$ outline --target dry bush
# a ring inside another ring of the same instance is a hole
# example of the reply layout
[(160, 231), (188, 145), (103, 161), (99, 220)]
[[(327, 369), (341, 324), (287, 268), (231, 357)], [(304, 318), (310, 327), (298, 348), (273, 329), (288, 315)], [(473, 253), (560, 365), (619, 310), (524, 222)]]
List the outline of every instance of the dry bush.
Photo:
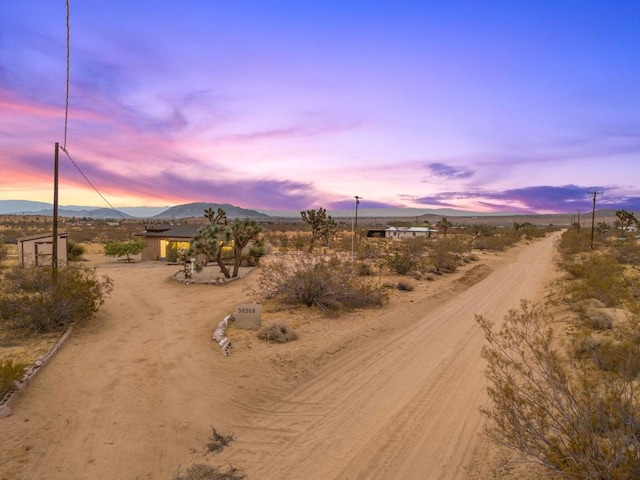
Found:
[(480, 250), (487, 250), (502, 251), (511, 247), (520, 240), (520, 236), (517, 232), (506, 230), (481, 230), (475, 237), (473, 241), (473, 248)]
[(625, 243), (618, 243), (613, 246), (610, 250), (611, 255), (619, 262), (624, 264), (631, 265), (640, 265), (640, 243), (636, 242), (627, 242)]
[(214, 427), (212, 427), (212, 433), (208, 441), (205, 445), (207, 452), (212, 453), (217, 453), (221, 451), (233, 441), (234, 439), (233, 435), (223, 435), (218, 433)]
[[(615, 353), (600, 356), (599, 360), (615, 358), (608, 371), (594, 368), (593, 362), (583, 361), (572, 364), (565, 354), (557, 349), (549, 313), (539, 305), (522, 302), (520, 310), (512, 310), (499, 330), (495, 329), (493, 323), (482, 317), (476, 317), (488, 343), (481, 353), (488, 365), (485, 373), (490, 385), (488, 392), (494, 404), (482, 411), (490, 420), (487, 429), (488, 435), (497, 442), (520, 453), (530, 461), (541, 465), (561, 479), (631, 479), (640, 477), (640, 401), (637, 378), (638, 348), (617, 349)], [(634, 368), (619, 368), (628, 364)]]
[(567, 293), (570, 301), (576, 302), (588, 299), (596, 299), (602, 302), (606, 307), (613, 307), (622, 305), (631, 298), (629, 284), (626, 280), (624, 274), (625, 268), (614, 257), (596, 252), (565, 264), (565, 269), (573, 279), (568, 284)]
[(397, 289), (401, 291), (412, 291), (416, 288), (415, 287), (412, 283), (405, 281), (400, 280), (397, 284)]
[(297, 332), (291, 327), (280, 322), (272, 322), (274, 323), (269, 323), (261, 327), (256, 334), (259, 339), (270, 342), (281, 343), (285, 343), (296, 340), (298, 337)]
[(106, 277), (98, 278), (94, 270), (80, 265), (58, 269), (57, 282), (53, 283), (51, 269), (43, 267), (33, 268), (23, 268), (17, 267), (8, 271), (4, 277), (0, 294), (0, 320), (9, 326), (30, 333), (61, 330), (69, 325), (92, 317), (103, 303), (105, 298), (112, 290), (112, 281)]
[(206, 464), (195, 464), (187, 469), (185, 473), (174, 476), (174, 480), (242, 480), (248, 477), (243, 472), (231, 466), (224, 472), (220, 468), (211, 466)]
[(13, 390), (15, 386), (15, 382), (23, 377), (25, 370), (25, 365), (18, 363), (14, 363), (12, 359), (0, 362), (0, 401), (4, 396), (5, 394)]
[(304, 255), (285, 258), (279, 258), (272, 261), (265, 268), (259, 280), (259, 294), (264, 298), (278, 298), (287, 303), (303, 304), (309, 307), (314, 305), (324, 310), (347, 310), (353, 308), (376, 306), (382, 305), (386, 300), (384, 292), (372, 283), (355, 275), (352, 270), (350, 261), (343, 260), (336, 256), (326, 258)]

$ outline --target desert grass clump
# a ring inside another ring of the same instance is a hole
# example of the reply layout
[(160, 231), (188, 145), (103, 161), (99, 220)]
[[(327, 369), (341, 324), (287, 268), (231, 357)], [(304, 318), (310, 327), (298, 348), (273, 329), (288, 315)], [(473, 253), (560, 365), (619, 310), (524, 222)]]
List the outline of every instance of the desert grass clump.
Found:
[(387, 300), (384, 292), (372, 282), (355, 275), (350, 262), (335, 256), (330, 257), (318, 256), (300, 255), (285, 258), (281, 258), (271, 261), (259, 280), (258, 293), (264, 298), (277, 298), (287, 303), (307, 305), (307, 307), (316, 306), (322, 310), (335, 311), (382, 305)]
[(11, 359), (0, 362), (0, 400), (9, 392), (13, 390), (15, 386), (15, 382), (21, 379), (25, 371), (25, 365), (18, 363), (14, 363), (12, 359)]
[(280, 322), (272, 322), (274, 323), (269, 323), (261, 327), (256, 334), (259, 339), (269, 342), (280, 343), (287, 343), (296, 340), (298, 336), (297, 332), (292, 327)]
[(223, 471), (219, 468), (205, 464), (195, 464), (187, 469), (185, 473), (176, 475), (173, 480), (242, 480), (247, 478), (243, 472), (231, 466), (225, 471)]

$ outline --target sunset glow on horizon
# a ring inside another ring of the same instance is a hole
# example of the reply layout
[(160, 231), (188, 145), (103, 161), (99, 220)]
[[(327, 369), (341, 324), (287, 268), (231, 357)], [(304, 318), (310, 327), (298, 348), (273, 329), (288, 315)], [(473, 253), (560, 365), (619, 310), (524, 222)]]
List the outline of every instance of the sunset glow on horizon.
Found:
[[(354, 195), (362, 196), (361, 208), (450, 208), (481, 212), (558, 213), (590, 210), (593, 191), (601, 191), (599, 207), (640, 211), (640, 67), (636, 51), (640, 41), (640, 4), (634, 1), (446, 2), (320, 2), (189, 0), (178, 2), (70, 0), (70, 64), (69, 109), (66, 151), (112, 206), (163, 206), (195, 202), (227, 203), (257, 210), (351, 209)], [(0, 200), (52, 201), (54, 143), (63, 145), (66, 81), (66, 6), (63, 0), (4, 0), (0, 22)], [(60, 205), (107, 206), (62, 150), (60, 154)]]

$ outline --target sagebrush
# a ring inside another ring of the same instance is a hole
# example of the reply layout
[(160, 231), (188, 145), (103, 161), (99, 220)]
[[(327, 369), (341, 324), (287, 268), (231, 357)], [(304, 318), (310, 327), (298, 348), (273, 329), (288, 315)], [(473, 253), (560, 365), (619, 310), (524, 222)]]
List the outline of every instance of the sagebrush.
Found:
[(0, 295), (0, 320), (9, 327), (22, 330), (26, 333), (32, 333), (61, 330), (77, 322), (90, 318), (94, 315), (112, 290), (112, 281), (107, 277), (98, 277), (94, 269), (78, 265), (74, 265), (59, 269), (54, 283), (51, 269), (46, 267), (28, 268), (15, 267), (4, 273)]
[(309, 307), (316, 306), (324, 310), (345, 310), (361, 307), (380, 306), (385, 302), (387, 297), (383, 289), (368, 280), (358, 276), (353, 270), (350, 262), (335, 256), (325, 257), (303, 256), (295, 255), (272, 260), (264, 270), (259, 282), (259, 294), (264, 298), (279, 298), (282, 302), (305, 305)]
[(10, 391), (14, 390), (15, 382), (21, 379), (25, 371), (25, 365), (20, 363), (14, 363), (12, 359), (0, 361), (0, 400)]

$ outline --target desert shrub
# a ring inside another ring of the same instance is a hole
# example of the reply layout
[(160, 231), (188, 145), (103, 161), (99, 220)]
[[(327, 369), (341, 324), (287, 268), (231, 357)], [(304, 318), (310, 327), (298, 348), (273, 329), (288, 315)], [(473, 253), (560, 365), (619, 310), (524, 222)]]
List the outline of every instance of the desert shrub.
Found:
[(258, 240), (254, 242), (249, 249), (248, 262), (249, 266), (254, 266), (259, 264), (261, 258), (264, 257), (267, 251), (266, 245), (264, 239)]
[(597, 309), (591, 308), (586, 310), (582, 313), (580, 317), (583, 325), (593, 330), (611, 330), (613, 327), (613, 319), (611, 315), (604, 311)]
[(546, 230), (538, 227), (528, 222), (521, 225), (520, 232), (527, 240), (532, 240), (532, 239), (544, 237), (546, 234)]
[(594, 346), (591, 352), (591, 359), (596, 366), (603, 371), (612, 372), (618, 372), (631, 378), (637, 377), (640, 372), (640, 346), (634, 343), (627, 341), (618, 341), (611, 339), (607, 339)]
[(491, 230), (492, 234), (486, 233), (478, 233), (473, 241), (473, 248), (480, 250), (487, 250), (502, 251), (511, 247), (520, 240), (520, 236), (518, 232), (503, 230)]
[(166, 259), (167, 263), (178, 263), (181, 248), (179, 242), (168, 242), (166, 249)]
[(401, 291), (413, 291), (415, 287), (412, 283), (405, 281), (400, 280), (397, 284), (397, 289)]
[(104, 298), (112, 291), (112, 281), (106, 277), (98, 278), (93, 269), (81, 266), (69, 266), (58, 270), (57, 279), (54, 285), (50, 268), (15, 268), (6, 275), (0, 295), (0, 319), (15, 328), (34, 333), (42, 331), (54, 331), (65, 328), (69, 325), (93, 316), (104, 302)]
[(388, 245), (389, 241), (385, 239), (375, 238), (367, 238), (362, 240), (356, 247), (357, 258), (361, 260), (377, 260), (382, 257)]
[(280, 258), (270, 262), (259, 280), (259, 293), (265, 298), (280, 298), (283, 302), (302, 304), (309, 306), (315, 305), (324, 310), (339, 310), (362, 307), (382, 305), (386, 299), (382, 290), (371, 283), (355, 275), (352, 270), (350, 262), (342, 261), (336, 257), (331, 258), (304, 256), (296, 256), (289, 258)]
[(223, 435), (218, 432), (213, 426), (212, 428), (212, 432), (205, 446), (207, 452), (212, 453), (219, 453), (234, 440), (233, 435)]
[(0, 400), (9, 392), (13, 390), (16, 382), (23, 377), (25, 370), (25, 366), (20, 363), (15, 363), (11, 360), (0, 361)]
[(591, 242), (590, 237), (590, 233), (583, 229), (582, 230), (570, 229), (562, 233), (558, 242), (557, 248), (563, 257), (568, 257), (590, 250), (590, 246)]
[(300, 251), (306, 250), (311, 240), (310, 236), (303, 234), (296, 234), (291, 240), (290, 244), (295, 250)]
[(629, 265), (640, 265), (640, 243), (636, 242), (621, 242), (616, 244), (610, 249), (610, 253), (618, 262)]
[(451, 273), (457, 270), (459, 257), (448, 248), (452, 245), (452, 242), (437, 242), (432, 248), (429, 253), (429, 261), (433, 268), (433, 271), (437, 273)]
[(395, 250), (388, 255), (385, 260), (385, 265), (394, 273), (401, 275), (405, 275), (419, 267), (420, 263), (420, 259), (419, 259), (409, 252), (404, 250)]
[(81, 245), (70, 240), (68, 240), (67, 251), (69, 261), (77, 261), (81, 259), (85, 252), (85, 248)]
[(375, 272), (374, 272), (373, 268), (370, 264), (365, 262), (362, 262), (355, 265), (355, 273), (360, 276), (373, 276)]
[[(493, 323), (480, 316), (475, 317), (483, 330), (487, 343), (481, 353), (487, 363), (486, 376), (490, 384), (488, 391), (493, 404), (481, 412), (490, 419), (486, 433), (497, 442), (520, 453), (531, 462), (537, 463), (559, 478), (570, 479), (623, 479), (640, 478), (640, 434), (640, 405), (637, 393), (636, 366), (633, 372), (629, 369), (595, 370), (590, 362), (571, 362), (556, 346), (549, 313), (539, 305), (523, 302), (520, 309), (509, 312), (501, 328), (496, 330)], [(637, 362), (638, 353), (634, 347), (606, 354), (616, 358), (615, 365), (624, 365), (626, 361)]]
[(427, 246), (429, 242), (426, 238), (422, 237), (415, 237), (413, 238), (408, 238), (401, 240), (402, 243), (405, 250), (411, 254), (417, 257), (421, 256), (425, 253)]
[(185, 473), (174, 476), (174, 480), (242, 480), (246, 478), (246, 475), (234, 467), (229, 466), (227, 470), (223, 472), (220, 468), (204, 464), (195, 464), (187, 469)]
[(629, 285), (624, 276), (624, 266), (617, 262), (615, 258), (605, 254), (594, 253), (565, 264), (565, 269), (572, 278), (567, 287), (567, 292), (571, 301), (579, 301), (592, 298), (601, 301), (607, 308), (621, 305), (630, 298)]
[(4, 242), (0, 240), (0, 264), (8, 258), (8, 247)]
[(285, 343), (296, 340), (298, 337), (297, 332), (291, 327), (280, 322), (274, 322), (272, 323), (268, 323), (260, 328), (256, 334), (259, 339), (270, 342), (281, 343)]

